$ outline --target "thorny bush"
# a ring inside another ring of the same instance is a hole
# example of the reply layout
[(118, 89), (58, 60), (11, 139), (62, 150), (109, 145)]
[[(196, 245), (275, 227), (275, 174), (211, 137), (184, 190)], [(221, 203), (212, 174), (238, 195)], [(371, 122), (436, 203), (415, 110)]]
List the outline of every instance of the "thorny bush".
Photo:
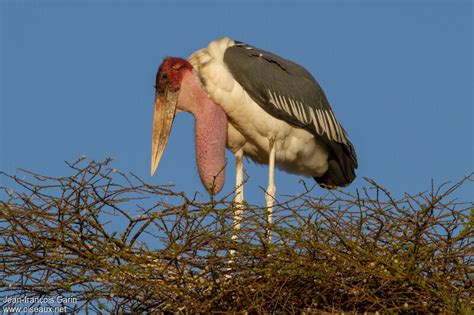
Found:
[[(473, 202), (459, 202), (452, 198), (452, 193), (462, 185), (472, 185), (473, 173), (455, 184), (445, 184), (417, 194), (409, 194), (396, 198), (374, 181), (367, 179), (367, 187), (352, 194), (341, 190), (328, 192), (322, 197), (314, 197), (310, 187), (298, 196), (286, 197), (275, 204), (271, 244), (267, 244), (265, 208), (245, 204), (243, 222), (237, 238), (233, 238), (233, 215), (235, 210), (231, 194), (220, 199), (190, 197), (167, 186), (152, 186), (134, 175), (121, 173), (110, 166), (110, 160), (87, 163), (81, 159), (69, 165), (72, 175), (64, 177), (50, 177), (25, 171), (19, 176), (0, 174), (6, 183), (9, 179), (18, 191), (3, 187), (4, 201), (0, 201), (0, 287), (3, 306), (16, 304), (5, 297), (69, 297), (68, 312), (153, 312), (176, 311), (183, 313), (209, 312), (296, 313), (346, 312), (421, 313), (429, 312), (469, 313), (473, 306), (472, 286), (473, 260)], [(231, 258), (229, 253), (231, 249), (236, 250)]]

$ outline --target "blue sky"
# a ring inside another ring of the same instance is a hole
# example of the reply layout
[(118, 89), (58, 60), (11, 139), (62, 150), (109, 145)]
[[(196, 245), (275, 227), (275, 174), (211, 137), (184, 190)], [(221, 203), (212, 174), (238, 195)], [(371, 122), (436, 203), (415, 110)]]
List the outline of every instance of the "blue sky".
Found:
[[(168, 146), (155, 176), (150, 178), (151, 127), (153, 110), (155, 72), (165, 56), (186, 56), (224, 35), (275, 53), (304, 65), (317, 79), (325, 91), (338, 118), (347, 131), (357, 150), (359, 161), (358, 178), (349, 190), (364, 186), (363, 176), (372, 178), (398, 195), (406, 191), (415, 192), (428, 189), (432, 178), (437, 183), (457, 180), (473, 171), (473, 64), (472, 3), (468, 1), (406, 1), (378, 3), (374, 1), (256, 2), (197, 2), (105, 1), (3, 1), (1, 7), (0, 170), (12, 173), (21, 168), (56, 176), (66, 175), (64, 160), (74, 161), (81, 154), (98, 161), (110, 156), (115, 158), (114, 166), (124, 171), (131, 171), (153, 184), (175, 183), (177, 190), (192, 193), (199, 190), (204, 194), (195, 165), (193, 123), (191, 116), (183, 114), (177, 116)], [(251, 161), (244, 163), (251, 180), (246, 186), (246, 197), (252, 203), (265, 204), (261, 188), (267, 186), (267, 167), (254, 165)], [(277, 195), (301, 193), (300, 177), (277, 171), (276, 176)], [(234, 158), (228, 153), (227, 181), (223, 193), (232, 192), (234, 181)], [(472, 186), (457, 193), (461, 199), (472, 201)], [(325, 192), (318, 188), (313, 194), (319, 195)]]

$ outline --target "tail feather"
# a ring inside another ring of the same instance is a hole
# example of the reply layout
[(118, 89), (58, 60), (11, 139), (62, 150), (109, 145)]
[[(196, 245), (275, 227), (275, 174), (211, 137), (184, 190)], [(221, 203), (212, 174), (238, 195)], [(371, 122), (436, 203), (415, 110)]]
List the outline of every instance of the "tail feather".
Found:
[(356, 177), (355, 170), (358, 166), (357, 159), (354, 148), (350, 142), (348, 146), (335, 142), (327, 142), (330, 152), (328, 163), (329, 164), (328, 169), (321, 177), (313, 177), (321, 187), (329, 189), (334, 189), (337, 187), (344, 187), (349, 185)]

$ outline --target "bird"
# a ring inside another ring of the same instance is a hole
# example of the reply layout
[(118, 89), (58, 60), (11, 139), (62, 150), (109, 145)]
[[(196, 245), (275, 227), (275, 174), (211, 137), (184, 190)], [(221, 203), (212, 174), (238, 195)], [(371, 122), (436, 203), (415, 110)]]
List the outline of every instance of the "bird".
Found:
[(159, 67), (156, 76), (155, 97), (152, 139), (152, 152), (151, 175), (155, 173), (166, 146), (176, 112), (187, 112), (193, 114), (195, 121), (195, 147), (198, 172), (203, 185), (212, 195), (221, 191), (225, 180), (225, 147), (234, 154), (236, 168), (234, 202), (237, 206), (234, 215), (234, 230), (239, 231), (241, 222), (244, 197), (243, 182), (243, 156), (259, 164), (268, 164), (268, 184), (265, 195), (268, 226), (272, 225), (272, 214), (275, 197), (275, 167), (287, 172), (313, 178), (322, 188), (331, 189), (348, 186), (356, 178), (355, 171), (358, 166), (355, 148), (348, 138), (348, 134), (337, 120), (324, 92), (314, 77), (304, 67), (277, 55), (242, 42), (223, 37), (209, 43), (207, 47), (196, 51), (186, 60), (179, 57), (166, 57)]

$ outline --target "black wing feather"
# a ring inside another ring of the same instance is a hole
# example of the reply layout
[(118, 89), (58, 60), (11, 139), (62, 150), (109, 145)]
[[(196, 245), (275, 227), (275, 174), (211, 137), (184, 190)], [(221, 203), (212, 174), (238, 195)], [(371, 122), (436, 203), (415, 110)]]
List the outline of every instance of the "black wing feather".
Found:
[(224, 55), (224, 61), (234, 78), (246, 91), (252, 99), (270, 114), (291, 124), (305, 129), (321, 138), (327, 145), (330, 150), (329, 163), (330, 167), (327, 173), (320, 178), (314, 178), (321, 184), (332, 186), (347, 186), (355, 177), (354, 169), (357, 168), (357, 158), (353, 145), (347, 138), (347, 134), (337, 120), (322, 89), (312, 75), (302, 66), (271, 53), (236, 41), (237, 44), (228, 48)]

